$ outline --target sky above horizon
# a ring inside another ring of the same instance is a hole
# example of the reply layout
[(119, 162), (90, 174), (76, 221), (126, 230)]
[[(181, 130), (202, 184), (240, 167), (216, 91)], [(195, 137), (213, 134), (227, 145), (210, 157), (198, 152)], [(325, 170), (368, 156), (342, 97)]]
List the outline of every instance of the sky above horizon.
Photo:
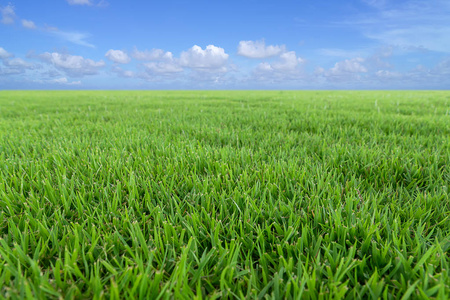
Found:
[(289, 0), (271, 1), (262, 0), (196, 1), (176, 0), (158, 1), (72, 0), (38, 1), (0, 1), (0, 89), (450, 89), (450, 0), (415, 1), (371, 0), (337, 1), (312, 0), (296, 1)]

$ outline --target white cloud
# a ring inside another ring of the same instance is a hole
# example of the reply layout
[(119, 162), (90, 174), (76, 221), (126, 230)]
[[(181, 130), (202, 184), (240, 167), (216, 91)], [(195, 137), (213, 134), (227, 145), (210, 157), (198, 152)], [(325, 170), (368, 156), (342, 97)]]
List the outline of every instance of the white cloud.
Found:
[(176, 62), (172, 61), (173, 62), (151, 62), (143, 64), (147, 71), (162, 74), (178, 73), (183, 71), (183, 68), (179, 66)]
[(362, 74), (367, 74), (369, 69), (365, 66), (366, 60), (362, 58), (358, 57), (356, 58), (348, 59), (341, 61), (335, 63), (333, 67), (327, 70), (323, 68), (319, 67), (315, 70), (314, 74), (318, 77), (330, 82), (350, 82), (355, 83), (360, 82), (363, 78)]
[(261, 71), (266, 71), (264, 72), (272, 71), (274, 70), (270, 64), (266, 62), (265, 62), (258, 64), (258, 69)]
[(2, 18), (0, 21), (1, 23), (6, 24), (10, 24), (14, 23), (15, 15), (15, 9), (13, 5), (9, 4), (7, 6), (3, 7), (0, 8), (0, 10)]
[(298, 81), (306, 78), (306, 73), (304, 73), (301, 67), (305, 61), (303, 58), (297, 57), (295, 51), (289, 51), (281, 54), (277, 60), (272, 63), (264, 62), (260, 63), (253, 71), (250, 80), (263, 81), (263, 82), (280, 84), (290, 81)]
[(149, 50), (139, 51), (135, 49), (132, 54), (132, 57), (138, 60), (146, 61), (161, 60), (172, 60), (174, 55), (170, 52), (165, 52), (164, 50), (160, 49), (155, 49)]
[(299, 71), (298, 67), (306, 61), (303, 58), (297, 57), (295, 51), (290, 51), (281, 54), (278, 60), (270, 64), (266, 62), (260, 63), (255, 71), (265, 72), (269, 72), (290, 73), (297, 72)]
[(47, 63), (52, 64), (55, 68), (64, 72), (70, 76), (76, 77), (80, 77), (86, 75), (93, 75), (98, 73), (98, 70), (105, 66), (105, 62), (101, 60), (96, 62), (90, 59), (86, 59), (81, 56), (71, 55), (54, 52), (52, 53), (46, 52), (38, 56), (40, 59)]
[(180, 65), (186, 67), (197, 69), (223, 69), (227, 62), (229, 55), (225, 53), (224, 49), (213, 45), (208, 45), (204, 50), (199, 46), (195, 45), (187, 51), (183, 51), (180, 56)]
[(140, 51), (135, 49), (132, 54), (135, 59), (145, 61), (150, 61), (152, 62), (143, 63), (142, 65), (145, 69), (147, 76), (140, 77), (147, 80), (150, 78), (148, 76), (172, 76), (183, 71), (183, 67), (180, 65), (180, 61), (178, 58), (174, 58), (172, 52), (167, 52), (161, 49), (156, 49)]
[(67, 0), (67, 2), (71, 5), (92, 5), (92, 2), (89, 0)]
[(0, 59), (4, 59), (6, 58), (13, 57), (13, 54), (7, 52), (4, 48), (0, 47)]
[(244, 56), (250, 58), (266, 58), (279, 55), (285, 51), (285, 45), (278, 46), (280, 45), (272, 45), (266, 46), (264, 40), (259, 41), (240, 41), (238, 47), (238, 55)]
[(14, 56), (13, 55), (8, 53), (2, 48), (0, 46), (0, 58), (2, 58), (3, 62), (4, 68), (1, 68), (0, 73), (0, 75), (9, 75), (22, 74), (26, 72), (28, 70), (33, 70), (38, 68), (41, 66), (31, 63), (29, 63), (20, 58), (15, 58), (9, 59)]
[(297, 67), (300, 64), (304, 62), (304, 59), (300, 58), (297, 57), (295, 52), (293, 51), (289, 51), (291, 52), (287, 52), (280, 55), (280, 60), (272, 64), (272, 68), (275, 70), (280, 71), (294, 71)]
[(331, 76), (339, 76), (348, 74), (353, 73), (365, 73), (368, 71), (366, 67), (362, 64), (364, 60), (365, 59), (357, 57), (359, 58), (348, 59), (335, 63), (335, 65), (329, 70), (328, 75)]
[(22, 26), (29, 29), (36, 29), (36, 26), (34, 22), (30, 20), (28, 20), (22, 19)]
[(120, 50), (117, 50), (109, 49), (105, 55), (108, 59), (116, 63), (126, 64), (130, 62), (131, 60), (131, 58), (125, 52)]

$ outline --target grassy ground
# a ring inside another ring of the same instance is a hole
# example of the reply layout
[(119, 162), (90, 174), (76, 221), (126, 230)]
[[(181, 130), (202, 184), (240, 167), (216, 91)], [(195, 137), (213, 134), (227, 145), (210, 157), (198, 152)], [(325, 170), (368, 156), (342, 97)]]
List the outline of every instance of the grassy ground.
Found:
[(89, 92), (14, 92), (0, 91), (0, 296), (15, 298), (152, 298), (247, 298), (328, 299), (381, 298), (390, 299), (427, 298), (447, 299), (450, 295), (450, 207), (448, 190), (450, 179), (450, 92)]

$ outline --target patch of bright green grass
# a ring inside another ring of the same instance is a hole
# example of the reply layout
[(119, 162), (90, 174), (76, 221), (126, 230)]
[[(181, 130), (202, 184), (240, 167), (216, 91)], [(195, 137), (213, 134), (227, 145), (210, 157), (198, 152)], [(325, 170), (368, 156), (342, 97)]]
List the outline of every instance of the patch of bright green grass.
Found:
[(176, 298), (356, 299), (448, 298), (450, 294), (450, 208), (448, 191), (450, 179), (450, 92), (440, 92), (82, 92), (4, 92), (0, 93), (0, 297), (15, 298), (137, 298), (141, 299)]

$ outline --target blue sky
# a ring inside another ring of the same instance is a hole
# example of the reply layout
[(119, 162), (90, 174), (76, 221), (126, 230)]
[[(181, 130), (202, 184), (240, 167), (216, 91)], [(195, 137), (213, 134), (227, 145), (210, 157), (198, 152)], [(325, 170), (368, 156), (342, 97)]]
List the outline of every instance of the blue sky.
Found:
[(450, 0), (412, 1), (372, 0), (338, 1), (309, 0), (285, 1), (246, 0), (170, 1), (59, 0), (47, 1), (0, 1), (0, 89), (449, 89), (450, 82)]

